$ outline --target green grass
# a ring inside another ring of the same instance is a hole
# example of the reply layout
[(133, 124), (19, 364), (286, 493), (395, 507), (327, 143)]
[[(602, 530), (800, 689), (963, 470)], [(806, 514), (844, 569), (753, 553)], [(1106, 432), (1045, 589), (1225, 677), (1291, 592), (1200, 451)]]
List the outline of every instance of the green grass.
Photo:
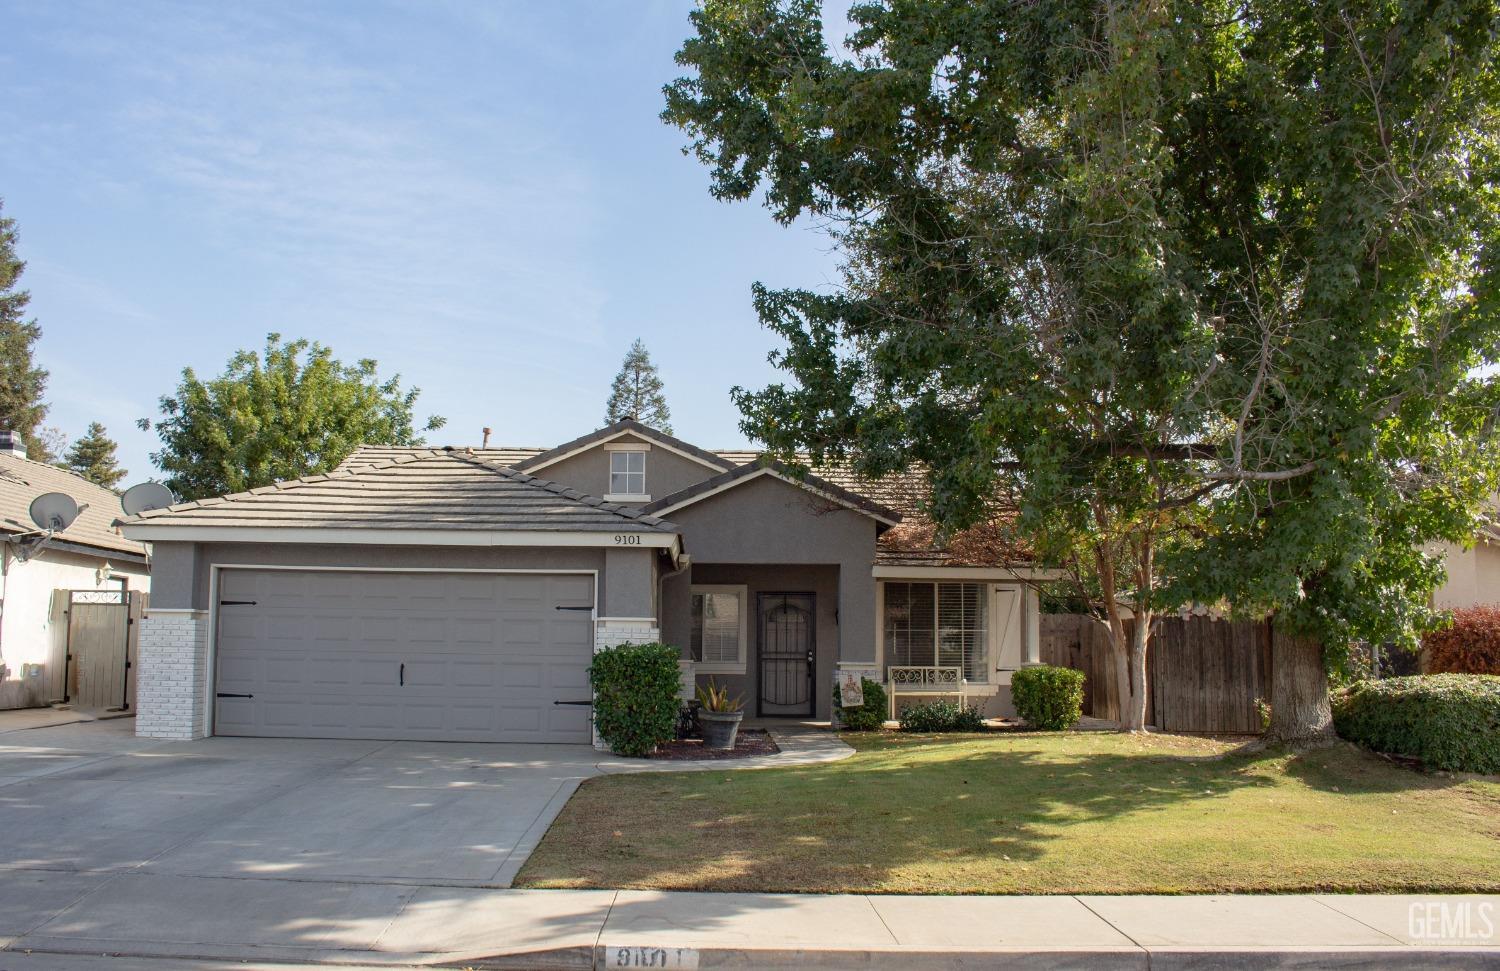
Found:
[(517, 886), (649, 888), (679, 890), (930, 893), (1473, 892), (1500, 892), (1500, 782), (1419, 774), (1344, 744), (1300, 754), (1237, 754), (1228, 743), (1198, 738), (1090, 733), (917, 736), (872, 733), (848, 737), (859, 752), (843, 762), (800, 768), (611, 776), (588, 781), (573, 797), (521, 873)]

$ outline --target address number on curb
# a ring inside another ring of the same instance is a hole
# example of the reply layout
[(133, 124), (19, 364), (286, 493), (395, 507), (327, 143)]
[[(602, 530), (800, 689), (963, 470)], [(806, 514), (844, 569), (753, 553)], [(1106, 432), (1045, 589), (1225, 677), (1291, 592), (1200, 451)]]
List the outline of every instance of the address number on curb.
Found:
[(699, 965), (699, 956), (696, 949), (629, 946), (606, 947), (605, 968), (697, 969)]
[(641, 545), (641, 536), (637, 534), (615, 534), (613, 538), (616, 545)]

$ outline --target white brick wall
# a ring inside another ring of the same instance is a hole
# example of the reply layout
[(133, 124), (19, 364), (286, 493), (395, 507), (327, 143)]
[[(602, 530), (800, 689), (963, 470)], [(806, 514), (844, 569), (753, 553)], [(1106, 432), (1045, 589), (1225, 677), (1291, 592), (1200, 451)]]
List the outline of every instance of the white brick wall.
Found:
[(209, 735), (205, 699), (207, 670), (208, 618), (205, 612), (149, 610), (141, 620), (138, 646), (136, 735), (146, 737), (176, 739), (196, 739)]

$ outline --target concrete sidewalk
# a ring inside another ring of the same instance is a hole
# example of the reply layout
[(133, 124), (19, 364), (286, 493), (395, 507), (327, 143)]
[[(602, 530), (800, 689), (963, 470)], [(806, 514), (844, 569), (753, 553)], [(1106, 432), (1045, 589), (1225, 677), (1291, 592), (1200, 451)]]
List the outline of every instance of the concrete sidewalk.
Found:
[[(481, 968), (735, 967), (918, 968), (1031, 967), (1112, 968), (1500, 966), (1500, 896), (925, 897), (903, 896), (661, 893), (640, 891), (555, 891), (333, 884), (305, 881), (160, 877), (126, 874), (94, 892), (88, 908), (65, 904), (68, 888), (58, 887), (58, 912), (4, 943), (0, 969), (43, 971), (62, 968), (213, 968), (254, 964), (363, 967), (455, 966)], [(173, 880), (173, 888), (136, 886), (140, 880)], [(44, 886), (28, 894), (43, 910)]]

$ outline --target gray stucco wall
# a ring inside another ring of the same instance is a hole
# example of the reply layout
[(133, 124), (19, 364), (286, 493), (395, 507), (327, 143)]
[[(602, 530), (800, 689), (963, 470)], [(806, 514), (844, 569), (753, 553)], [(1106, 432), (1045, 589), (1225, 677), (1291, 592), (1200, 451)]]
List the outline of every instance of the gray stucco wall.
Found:
[[(646, 459), (646, 491), (654, 499), (659, 499), (722, 472), (689, 459), (633, 435), (625, 435), (606, 444), (643, 444), (649, 446)], [(602, 442), (579, 454), (542, 468), (528, 471), (540, 478), (559, 482), (589, 495), (602, 496), (609, 490), (610, 453)]]
[[(876, 521), (768, 475), (665, 515), (682, 530), (685, 551), (692, 555), (695, 577), (702, 576), (698, 567), (721, 564), (775, 565), (827, 565), (838, 566), (836, 600), (839, 619), (836, 660), (855, 663), (875, 662), (875, 581), (872, 576), (877, 531)], [(687, 598), (673, 587), (664, 607), (687, 618)], [(674, 630), (687, 621), (675, 621)]]
[[(832, 687), (838, 655), (840, 628), (837, 612), (841, 569), (827, 565), (770, 565), (694, 564), (687, 583), (673, 583), (683, 578), (670, 578), (665, 585), (671, 589), (671, 597), (664, 596), (663, 640), (683, 646), (685, 656), (691, 633), (690, 584), (730, 584), (747, 586), (748, 638), (746, 674), (742, 675), (712, 674), (715, 683), (729, 686), (731, 693), (742, 696), (747, 713), (754, 716), (758, 709), (759, 690), (758, 595), (762, 593), (813, 593), (816, 599), (816, 658), (812, 681), (813, 697), (816, 705), (814, 718), (828, 719)], [(697, 675), (697, 684), (706, 684), (711, 675)]]
[(209, 568), (214, 565), (341, 567), (380, 569), (458, 569), (595, 570), (599, 572), (598, 601), (601, 615), (646, 617), (656, 612), (652, 594), (655, 550), (644, 548), (617, 551), (591, 547), (542, 549), (523, 547), (424, 547), (353, 545), (242, 544), (172, 542), (154, 544), (152, 605), (156, 607), (208, 609)]

